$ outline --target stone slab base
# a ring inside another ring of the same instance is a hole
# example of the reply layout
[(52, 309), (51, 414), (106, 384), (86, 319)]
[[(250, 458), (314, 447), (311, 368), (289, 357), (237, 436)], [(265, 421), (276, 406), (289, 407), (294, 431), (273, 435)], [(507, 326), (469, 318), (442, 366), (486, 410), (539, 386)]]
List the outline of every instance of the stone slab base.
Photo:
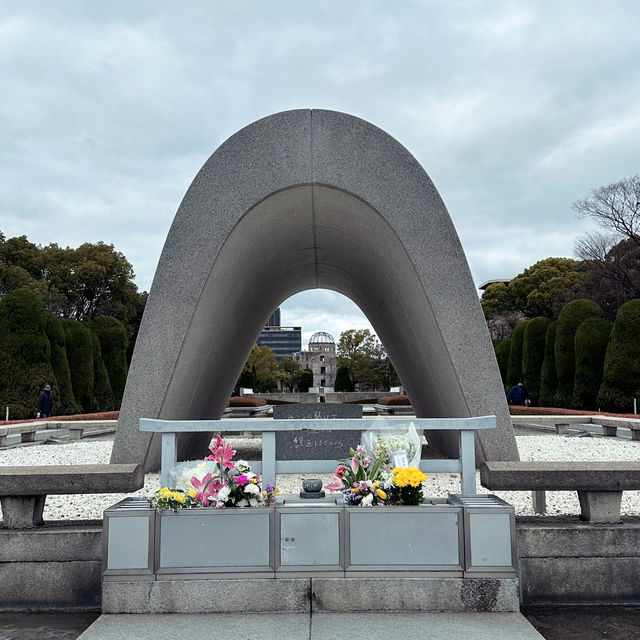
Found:
[(360, 578), (219, 579), (193, 579), (158, 581), (141, 581), (111, 580), (103, 582), (102, 605), (103, 613), (113, 614), (130, 613), (180, 613), (186, 611), (197, 613), (238, 613), (246, 610), (247, 602), (251, 602), (251, 610), (257, 612), (287, 612), (291, 613), (318, 612), (442, 611), (459, 612), (519, 612), (519, 588), (517, 579), (461, 578)]
[(458, 640), (462, 638), (477, 640), (543, 640), (543, 638), (520, 613), (406, 613), (402, 615), (395, 613), (314, 613), (313, 615), (284, 613), (268, 614), (243, 613), (239, 614), (123, 615), (102, 615), (77, 640), (157, 640), (161, 638), (203, 638), (218, 637), (215, 630), (222, 630), (219, 635), (234, 638), (258, 638), (262, 640), (332, 640), (338, 638), (405, 638), (439, 640)]

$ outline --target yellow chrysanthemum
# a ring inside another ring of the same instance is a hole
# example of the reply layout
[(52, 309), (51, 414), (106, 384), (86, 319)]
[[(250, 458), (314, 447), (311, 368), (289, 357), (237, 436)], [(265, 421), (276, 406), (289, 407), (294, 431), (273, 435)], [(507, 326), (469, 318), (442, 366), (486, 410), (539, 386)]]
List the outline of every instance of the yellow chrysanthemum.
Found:
[(174, 492), (172, 496), (174, 500), (181, 504), (183, 504), (186, 502), (186, 498), (183, 494), (176, 492)]
[(192, 498), (195, 498), (196, 494), (197, 493), (195, 489), (192, 489), (188, 491), (188, 495)]

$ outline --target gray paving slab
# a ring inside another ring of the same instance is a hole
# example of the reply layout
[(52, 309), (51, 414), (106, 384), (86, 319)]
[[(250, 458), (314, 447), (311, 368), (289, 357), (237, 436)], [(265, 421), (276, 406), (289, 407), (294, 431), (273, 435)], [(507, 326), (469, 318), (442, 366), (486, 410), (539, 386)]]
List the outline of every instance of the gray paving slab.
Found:
[(311, 640), (335, 640), (347, 638), (384, 638), (403, 637), (415, 640), (542, 640), (544, 639), (520, 613), (424, 613), (400, 612), (396, 613), (353, 614), (335, 614), (323, 613), (313, 614)]
[[(192, 638), (207, 640), (215, 638), (241, 638), (245, 640), (310, 640), (310, 618), (308, 614), (241, 614), (105, 614), (99, 617), (77, 640), (154, 640)], [(247, 602), (247, 610), (251, 609), (251, 602)]]
[(346, 638), (386, 638), (402, 636), (418, 640), (458, 640), (463, 637), (478, 640), (542, 640), (544, 639), (520, 613), (345, 613), (293, 614), (163, 614), (149, 615), (121, 614), (101, 615), (77, 640), (158, 640), (164, 638), (196, 638), (205, 639), (218, 637), (221, 632), (227, 637), (240, 637), (244, 640), (342, 640)]

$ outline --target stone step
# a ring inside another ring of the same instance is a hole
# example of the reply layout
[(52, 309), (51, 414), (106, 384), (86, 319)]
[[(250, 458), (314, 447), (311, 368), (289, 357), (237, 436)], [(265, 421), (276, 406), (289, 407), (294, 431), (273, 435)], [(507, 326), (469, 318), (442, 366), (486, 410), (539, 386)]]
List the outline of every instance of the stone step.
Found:
[(101, 615), (77, 640), (156, 640), (160, 638), (209, 638), (214, 630), (222, 630), (225, 637), (235, 637), (253, 640), (335, 640), (343, 638), (391, 638), (402, 637), (414, 640), (450, 640), (460, 638), (472, 638), (476, 640), (544, 640), (521, 613), (355, 613), (341, 614), (316, 612), (293, 614), (280, 613), (268, 614), (157, 614), (147, 615), (119, 614)]

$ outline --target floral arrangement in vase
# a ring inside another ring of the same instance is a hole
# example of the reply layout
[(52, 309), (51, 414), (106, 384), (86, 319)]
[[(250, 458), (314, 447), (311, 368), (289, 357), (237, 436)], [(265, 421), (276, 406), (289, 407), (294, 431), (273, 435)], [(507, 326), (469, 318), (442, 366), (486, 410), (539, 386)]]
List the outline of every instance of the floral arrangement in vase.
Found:
[(261, 476), (252, 472), (249, 463), (241, 460), (234, 463), (232, 459), (236, 451), (218, 435), (210, 444), (210, 454), (204, 461), (214, 461), (216, 470), (203, 474), (195, 472), (191, 479), (192, 488), (186, 490), (163, 488), (149, 501), (151, 505), (162, 511), (168, 508), (176, 511), (182, 508), (213, 507), (220, 509), (228, 507), (247, 507), (270, 506), (275, 504), (278, 489), (268, 484), (263, 489), (261, 485)]
[(343, 494), (345, 502), (353, 506), (369, 506), (390, 504), (417, 505), (424, 501), (422, 482), (428, 477), (416, 467), (395, 468), (390, 472), (381, 471), (385, 458), (379, 458), (372, 466), (370, 457), (366, 455), (365, 449), (362, 445), (358, 445), (355, 450), (350, 448), (351, 458), (341, 462), (333, 474), (333, 481), (324, 488), (333, 491), (339, 491)]

